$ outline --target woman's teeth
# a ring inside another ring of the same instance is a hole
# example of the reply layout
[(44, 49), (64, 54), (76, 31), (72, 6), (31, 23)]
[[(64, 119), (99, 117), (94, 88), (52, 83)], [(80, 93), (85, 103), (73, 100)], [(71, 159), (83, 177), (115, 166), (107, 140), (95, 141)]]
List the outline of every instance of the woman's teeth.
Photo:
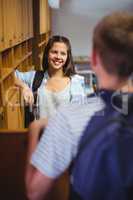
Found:
[(54, 61), (55, 64), (58, 65), (62, 63), (58, 61)]

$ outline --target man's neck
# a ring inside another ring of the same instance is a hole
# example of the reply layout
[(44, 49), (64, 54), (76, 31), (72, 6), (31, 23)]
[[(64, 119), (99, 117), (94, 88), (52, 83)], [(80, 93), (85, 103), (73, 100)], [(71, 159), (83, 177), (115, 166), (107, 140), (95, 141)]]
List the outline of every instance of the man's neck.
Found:
[(111, 76), (113, 77), (109, 76), (107, 76), (102, 79), (101, 80), (99, 83), (99, 88), (101, 89), (112, 90), (116, 90), (114, 91), (119, 90), (123, 90), (123, 89), (128, 91), (129, 89), (130, 87), (130, 90), (133, 86), (133, 84), (131, 84), (131, 80), (129, 83), (129, 80), (126, 78), (121, 79), (117, 77)]

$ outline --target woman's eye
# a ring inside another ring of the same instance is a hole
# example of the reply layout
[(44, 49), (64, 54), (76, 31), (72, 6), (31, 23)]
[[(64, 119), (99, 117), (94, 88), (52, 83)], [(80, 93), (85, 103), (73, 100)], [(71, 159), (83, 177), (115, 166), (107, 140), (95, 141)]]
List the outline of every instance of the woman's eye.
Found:
[(54, 51), (51, 51), (51, 53), (56, 54), (58, 52)]
[(61, 55), (66, 56), (64, 55), (68, 55), (64, 52), (62, 52)]

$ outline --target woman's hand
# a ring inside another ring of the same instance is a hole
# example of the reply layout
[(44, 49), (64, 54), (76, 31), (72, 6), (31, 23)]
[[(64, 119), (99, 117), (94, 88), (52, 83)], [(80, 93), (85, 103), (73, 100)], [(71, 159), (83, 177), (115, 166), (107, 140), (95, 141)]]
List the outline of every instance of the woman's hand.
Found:
[(21, 89), (24, 100), (26, 104), (33, 105), (34, 101), (34, 98), (32, 90), (30, 89), (28, 85), (16, 77), (15, 78), (15, 86), (19, 87)]
[(27, 86), (24, 86), (22, 89), (22, 93), (25, 103), (29, 105), (33, 105), (34, 101), (34, 98), (32, 90)]

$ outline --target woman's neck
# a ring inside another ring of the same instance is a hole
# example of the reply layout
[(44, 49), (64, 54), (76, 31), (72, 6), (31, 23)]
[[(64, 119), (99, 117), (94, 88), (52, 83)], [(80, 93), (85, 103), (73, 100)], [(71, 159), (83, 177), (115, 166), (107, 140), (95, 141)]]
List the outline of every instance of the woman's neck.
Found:
[(64, 74), (62, 69), (60, 70), (51, 70), (53, 71), (49, 70), (48, 71), (49, 77), (64, 77)]

